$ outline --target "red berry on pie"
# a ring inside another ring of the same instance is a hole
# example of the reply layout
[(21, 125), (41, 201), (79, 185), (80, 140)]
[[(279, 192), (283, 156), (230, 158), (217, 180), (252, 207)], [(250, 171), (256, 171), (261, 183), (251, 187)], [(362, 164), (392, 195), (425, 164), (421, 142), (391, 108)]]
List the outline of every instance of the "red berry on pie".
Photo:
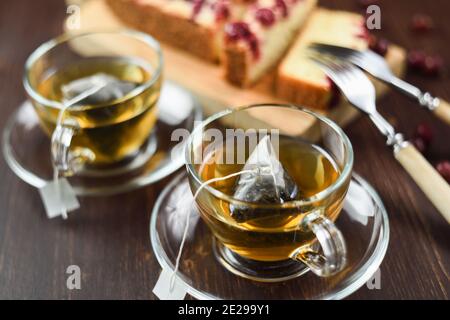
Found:
[(267, 8), (261, 8), (257, 10), (255, 14), (255, 17), (263, 26), (268, 27), (274, 24), (275, 20), (275, 16), (273, 11), (271, 9)]
[(196, 17), (200, 12), (204, 4), (204, 0), (193, 0), (192, 15), (191, 19), (195, 19)]
[(276, 2), (275, 7), (279, 8), (281, 10), (283, 18), (288, 16), (288, 9), (286, 4), (284, 0), (276, 0)]
[(236, 22), (226, 25), (225, 30), (225, 35), (227, 40), (232, 41), (237, 41), (239, 40), (248, 38), (251, 33), (248, 24), (243, 22)]
[(226, 3), (222, 2), (217, 2), (214, 7), (214, 9), (216, 21), (223, 21), (227, 19), (230, 15), (230, 11), (228, 6)]
[(225, 40), (231, 42), (235, 42), (241, 40), (245, 41), (248, 45), (252, 54), (254, 59), (258, 59), (260, 56), (260, 51), (258, 39), (255, 36), (250, 29), (248, 24), (243, 22), (234, 22), (226, 25), (225, 30)]

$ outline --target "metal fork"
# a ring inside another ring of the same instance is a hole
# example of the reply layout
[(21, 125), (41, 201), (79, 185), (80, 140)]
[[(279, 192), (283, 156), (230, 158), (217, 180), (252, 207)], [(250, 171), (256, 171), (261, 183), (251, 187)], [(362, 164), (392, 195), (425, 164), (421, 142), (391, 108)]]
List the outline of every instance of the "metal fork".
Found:
[(368, 78), (361, 70), (350, 63), (340, 60), (334, 59), (329, 56), (316, 54), (311, 57), (326, 73), (335, 83), (340, 89), (350, 103), (369, 116), (373, 122), (380, 131), (387, 139), (387, 144), (393, 148), (395, 157), (449, 223), (450, 223), (450, 186), (416, 149), (413, 145), (405, 141), (402, 134), (396, 132), (392, 125), (379, 114), (376, 107), (376, 97), (375, 88)]
[(332, 55), (340, 59), (349, 61), (354, 64), (363, 69), (375, 77), (396, 88), (406, 95), (418, 101), (420, 105), (431, 111), (444, 121), (450, 124), (450, 104), (444, 100), (434, 97), (428, 92), (423, 92), (418, 88), (404, 81), (393, 74), (385, 59), (371, 50), (360, 51), (348, 48), (320, 43), (315, 43), (310, 46), (310, 48), (320, 53)]

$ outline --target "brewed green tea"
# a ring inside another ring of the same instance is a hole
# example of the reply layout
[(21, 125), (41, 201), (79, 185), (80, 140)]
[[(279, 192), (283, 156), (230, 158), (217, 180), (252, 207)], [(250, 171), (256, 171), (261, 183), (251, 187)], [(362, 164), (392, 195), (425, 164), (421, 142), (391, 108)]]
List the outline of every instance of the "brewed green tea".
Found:
[[(51, 72), (41, 81), (36, 86), (38, 92), (47, 99), (63, 103), (85, 88), (92, 86), (89, 81), (97, 76), (109, 80), (107, 87), (96, 95), (83, 100), (76, 105), (66, 109), (63, 116), (63, 123), (72, 123), (76, 130), (76, 134), (71, 143), (71, 150), (75, 152), (77, 148), (88, 148), (95, 157), (93, 164), (108, 164), (120, 161), (136, 152), (147, 139), (154, 126), (157, 119), (156, 103), (160, 90), (160, 81), (150, 86), (144, 86), (152, 78), (152, 68), (141, 60), (117, 57), (97, 57), (84, 59)], [(55, 127), (60, 109), (47, 107), (35, 102), (34, 104), (44, 129), (50, 136)]]
[[(301, 229), (303, 219), (307, 214), (321, 210), (330, 220), (335, 220), (341, 209), (345, 191), (336, 192), (334, 196), (321, 201), (314, 201), (314, 196), (331, 186), (340, 175), (340, 171), (333, 158), (320, 147), (291, 137), (279, 136), (278, 157), (269, 161), (267, 156), (260, 152), (260, 159), (253, 166), (262, 168), (267, 162), (270, 167), (278, 167), (277, 172), (269, 175), (264, 179), (255, 173), (245, 174), (221, 181), (214, 182), (210, 186), (222, 192), (231, 198), (245, 201), (239, 204), (221, 199), (206, 191), (200, 192), (197, 204), (203, 217), (213, 230), (220, 242), (243, 257), (263, 261), (275, 261), (284, 259), (300, 247), (310, 243), (314, 238), (312, 233)], [(249, 163), (253, 155), (247, 143), (245, 155), (249, 155), (244, 163), (227, 163), (223, 160), (228, 149), (224, 146), (217, 148), (205, 157), (203, 163), (198, 166), (199, 175), (203, 181), (226, 176), (250, 167)], [(303, 200), (310, 200), (310, 204), (299, 209), (289, 203)], [(274, 151), (266, 152), (266, 155), (275, 156)]]

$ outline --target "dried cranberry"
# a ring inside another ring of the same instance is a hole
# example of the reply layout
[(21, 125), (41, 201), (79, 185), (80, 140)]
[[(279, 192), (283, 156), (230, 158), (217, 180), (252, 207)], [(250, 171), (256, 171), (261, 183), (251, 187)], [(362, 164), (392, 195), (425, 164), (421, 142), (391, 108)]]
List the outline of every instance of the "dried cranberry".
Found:
[(275, 6), (280, 9), (283, 17), (287, 17), (288, 15), (288, 9), (286, 4), (284, 0), (276, 0), (276, 2)]
[(450, 183), (450, 161), (442, 161), (436, 165), (436, 169), (447, 182)]
[(418, 125), (416, 129), (415, 136), (420, 138), (428, 145), (430, 145), (433, 139), (433, 131), (431, 127), (427, 124), (426, 123), (422, 123)]
[(226, 20), (230, 16), (230, 12), (229, 8), (227, 4), (223, 2), (217, 2), (214, 7), (215, 17), (215, 19), (217, 22)]
[(443, 66), (443, 61), (441, 57), (437, 55), (433, 55), (435, 56), (427, 56), (424, 61), (424, 63), (422, 69), (423, 74), (433, 76), (437, 75), (440, 73)]
[(275, 20), (275, 16), (272, 10), (267, 8), (261, 8), (257, 10), (255, 14), (255, 17), (263, 26), (268, 27), (274, 24)]
[(411, 140), (411, 141), (418, 151), (422, 153), (425, 153), (428, 147), (428, 146), (424, 140), (420, 137), (416, 137)]
[(235, 22), (230, 24), (229, 24), (225, 27), (225, 31), (226, 39), (229, 41), (237, 41), (243, 39), (247, 39), (251, 34), (251, 32), (247, 23), (241, 22)]
[(422, 14), (417, 14), (415, 15), (414, 15), (411, 21), (411, 27), (413, 31), (421, 32), (425, 32), (429, 31), (434, 28), (434, 24), (432, 19), (430, 16)]
[(192, 13), (191, 19), (195, 19), (195, 18), (200, 12), (203, 6), (204, 2), (204, 0), (193, 0), (193, 4)]
[(226, 41), (234, 42), (240, 40), (244, 40), (248, 44), (253, 56), (253, 58), (258, 59), (260, 55), (258, 39), (256, 37), (251, 31), (247, 23), (241, 22), (233, 22), (235, 23), (228, 24), (225, 28), (225, 37)]
[(435, 76), (439, 74), (443, 68), (444, 64), (442, 57), (438, 55), (428, 55), (423, 52), (418, 50), (408, 52), (408, 65), (411, 69), (419, 72), (424, 75)]
[(385, 39), (381, 38), (379, 39), (374, 36), (372, 36), (369, 40), (369, 47), (371, 50), (384, 57), (387, 53), (389, 48), (390, 42)]
[(412, 69), (417, 70), (422, 70), (423, 67), (425, 62), (426, 56), (426, 55), (423, 51), (417, 50), (413, 50), (408, 53), (408, 59), (407, 57), (408, 62), (408, 66)]

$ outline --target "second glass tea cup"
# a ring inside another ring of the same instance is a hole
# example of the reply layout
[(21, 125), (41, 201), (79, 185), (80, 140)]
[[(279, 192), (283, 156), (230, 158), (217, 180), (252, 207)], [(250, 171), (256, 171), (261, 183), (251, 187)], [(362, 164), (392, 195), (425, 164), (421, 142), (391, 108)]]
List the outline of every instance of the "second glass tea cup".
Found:
[[(157, 119), (157, 102), (160, 92), (162, 77), (163, 58), (159, 43), (149, 35), (135, 31), (100, 31), (75, 34), (65, 34), (43, 44), (34, 51), (26, 62), (24, 80), (24, 86), (38, 115), (42, 128), (52, 139), (51, 144), (53, 165), (61, 175), (73, 175), (87, 170), (94, 171), (100, 175), (108, 168), (121, 165), (130, 161), (138, 154), (139, 150), (149, 139)], [(90, 95), (82, 97), (68, 106), (71, 97), (63, 97), (64, 86), (70, 83), (78, 90), (89, 90), (93, 87), (76, 81), (80, 78), (97, 79), (113, 79), (114, 83), (119, 85), (110, 90), (102, 85)], [(92, 99), (96, 94), (113, 97), (107, 101)], [(125, 92), (116, 92), (124, 88)]]

